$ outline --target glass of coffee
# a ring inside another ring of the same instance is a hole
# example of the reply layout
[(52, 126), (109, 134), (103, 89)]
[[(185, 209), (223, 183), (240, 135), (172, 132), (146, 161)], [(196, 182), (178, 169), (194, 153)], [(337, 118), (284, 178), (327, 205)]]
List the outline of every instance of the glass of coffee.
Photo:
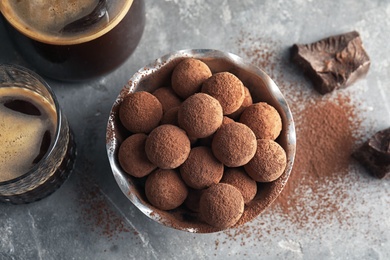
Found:
[(118, 1), (104, 0), (30, 0), (26, 1), (0, 0), (0, 11), (8, 22), (7, 27), (11, 38), (24, 58), (36, 69), (44, 75), (55, 79), (67, 81), (80, 81), (104, 75), (118, 67), (132, 54), (139, 42), (144, 29), (145, 21), (144, 0), (122, 0)]
[(72, 134), (65, 116), (62, 111), (54, 94), (45, 81), (34, 73), (22, 67), (11, 65), (0, 65), (0, 194), (0, 201), (14, 204), (29, 203), (44, 198), (59, 188), (69, 175), (72, 169), (75, 156), (75, 146)]

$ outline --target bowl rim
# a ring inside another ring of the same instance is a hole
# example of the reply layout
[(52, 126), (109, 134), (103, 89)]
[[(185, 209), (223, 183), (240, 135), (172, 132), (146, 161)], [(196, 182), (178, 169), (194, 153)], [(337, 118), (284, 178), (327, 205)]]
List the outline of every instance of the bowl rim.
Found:
[(123, 96), (136, 91), (138, 85), (144, 78), (152, 75), (174, 60), (186, 58), (204, 59), (209, 57), (227, 59), (232, 62), (241, 69), (258, 76), (264, 81), (269, 93), (280, 105), (285, 117), (286, 124), (287, 142), (286, 152), (287, 156), (287, 163), (285, 171), (278, 180), (281, 187), (277, 195), (267, 202), (265, 207), (258, 215), (266, 208), (268, 208), (278, 196), (285, 186), (291, 173), (294, 162), (296, 150), (296, 136), (294, 120), (290, 109), (285, 98), (276, 84), (263, 70), (232, 53), (213, 49), (185, 49), (183, 50), (175, 51), (167, 54), (161, 57), (141, 68), (128, 80), (127, 84), (123, 87), (112, 106), (108, 120), (106, 132), (106, 146), (108, 158), (113, 175), (119, 187), (126, 197), (143, 213), (151, 219), (165, 226), (184, 231), (195, 233), (210, 233), (220, 231), (216, 229), (212, 231), (202, 232), (194, 228), (182, 227), (178, 227), (172, 224), (171, 221), (164, 221), (164, 217), (160, 216), (155, 210), (148, 205), (145, 205), (139, 197), (134, 194), (135, 186), (133, 183), (128, 183), (129, 175), (122, 171), (116, 157), (116, 153), (119, 147), (118, 140), (115, 133), (115, 118), (117, 114), (116, 110), (123, 99)]

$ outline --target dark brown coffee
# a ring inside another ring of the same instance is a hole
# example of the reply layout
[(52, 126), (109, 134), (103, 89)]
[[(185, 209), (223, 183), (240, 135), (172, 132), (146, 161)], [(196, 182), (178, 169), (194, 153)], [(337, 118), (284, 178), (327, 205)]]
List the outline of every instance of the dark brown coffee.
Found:
[(17, 47), (27, 61), (44, 75), (57, 79), (68, 81), (79, 81), (103, 75), (118, 67), (130, 56), (138, 44), (142, 35), (145, 23), (144, 0), (109, 1), (105, 0), (84, 0), (80, 1), (72, 0), (63, 1), (57, 0), (43, 0), (20, 1), (5, 0), (0, 3), (1, 11), (9, 23), (8, 30)]
[(48, 150), (55, 133), (57, 122), (56, 113), (54, 107), (41, 96), (34, 92), (27, 89), (15, 87), (9, 87), (5, 88), (0, 88), (0, 142), (2, 145), (0, 147), (0, 182), (7, 181), (18, 177), (26, 173), (37, 163), (41, 160)]
[(19, 66), (0, 64), (0, 188), (0, 202), (18, 204), (32, 202), (44, 198), (59, 188), (64, 182), (72, 171), (76, 154), (74, 139), (67, 120), (52, 90), (44, 80), (33, 72)]

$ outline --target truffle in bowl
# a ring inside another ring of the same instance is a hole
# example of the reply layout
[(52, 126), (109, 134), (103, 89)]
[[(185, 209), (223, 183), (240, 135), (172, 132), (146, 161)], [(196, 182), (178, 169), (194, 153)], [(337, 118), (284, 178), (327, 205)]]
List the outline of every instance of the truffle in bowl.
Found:
[[(113, 174), (121, 190), (130, 201), (148, 217), (166, 226), (189, 232), (200, 233), (210, 233), (241, 225), (252, 220), (265, 210), (280, 194), (287, 182), (294, 162), (296, 143), (295, 129), (292, 115), (287, 103), (279, 89), (269, 76), (260, 69), (233, 54), (216, 50), (198, 49), (178, 51), (164, 56), (137, 71), (122, 89), (114, 103), (108, 121), (106, 137), (107, 152)], [(263, 158), (274, 163), (268, 164), (261, 163)], [(163, 87), (165, 91), (155, 91)], [(250, 190), (251, 194), (242, 194)]]

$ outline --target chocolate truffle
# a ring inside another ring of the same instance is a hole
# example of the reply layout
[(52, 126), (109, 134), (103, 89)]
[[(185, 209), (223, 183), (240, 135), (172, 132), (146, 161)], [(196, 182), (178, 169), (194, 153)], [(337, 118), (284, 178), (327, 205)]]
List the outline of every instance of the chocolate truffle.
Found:
[(253, 104), (253, 102), (252, 97), (248, 88), (246, 87), (244, 87), (245, 95), (245, 97), (242, 104), (238, 110), (233, 113), (229, 115), (229, 117), (235, 120), (238, 120), (240, 116), (245, 109), (246, 108)]
[(255, 196), (257, 192), (257, 184), (255, 180), (248, 176), (244, 169), (240, 167), (241, 168), (230, 168), (226, 169), (224, 173), (222, 178), (221, 183), (226, 183), (231, 185), (238, 189), (241, 193), (243, 197), (244, 201), (245, 204), (249, 203)]
[[(164, 114), (162, 120), (161, 119), (161, 124), (169, 124), (173, 125), (178, 126), (178, 113), (179, 107), (175, 107), (170, 109), (165, 113)], [(191, 145), (197, 142), (198, 138), (189, 136), (190, 141)]]
[(171, 79), (172, 87), (176, 94), (182, 98), (185, 99), (197, 92), (200, 92), (202, 83), (212, 75), (212, 73), (207, 65), (203, 62), (199, 60), (191, 58), (189, 58), (180, 62), (173, 70)]
[(219, 161), (215, 157), (209, 147), (201, 146), (192, 149), (187, 159), (180, 167), (180, 172), (183, 179), (186, 184), (190, 187), (196, 189), (203, 189), (217, 183), (221, 180), (224, 170), (224, 165)]
[(239, 109), (242, 104), (245, 97), (244, 84), (236, 76), (228, 72), (221, 72), (215, 74), (205, 81), (202, 86), (202, 92), (210, 95), (217, 99), (220, 103), (223, 109), (223, 114), (227, 115), (231, 114)]
[(161, 125), (156, 128), (151, 132), (146, 140), (145, 149), (146, 154), (149, 160), (160, 168), (165, 169), (173, 169), (179, 167), (187, 158), (190, 152), (190, 141), (188, 137), (184, 131), (178, 127), (173, 125), (165, 124), (166, 125)]
[(145, 185), (145, 193), (148, 200), (152, 205), (162, 210), (171, 210), (176, 208), (182, 204), (185, 200), (188, 194), (188, 190), (185, 184), (180, 177), (180, 176), (175, 170), (171, 170), (157, 169), (148, 176)]
[(156, 97), (149, 93), (144, 91), (139, 92), (131, 93), (125, 97), (120, 105), (119, 112), (119, 117), (121, 122), (126, 129), (133, 133), (148, 133), (158, 125), (161, 119), (163, 114), (162, 105)]
[(257, 149), (255, 154), (253, 158), (244, 167), (249, 176), (253, 179), (258, 182), (271, 182), (279, 178), (283, 173), (286, 167), (287, 161), (286, 154), (283, 148), (279, 144), (272, 140), (266, 139), (257, 139)]
[(145, 143), (148, 135), (141, 133), (137, 133), (139, 134), (134, 134), (124, 140), (121, 144), (118, 153), (118, 157), (119, 163), (124, 171), (133, 176), (138, 178), (143, 177), (147, 175), (153, 171), (157, 167), (152, 163), (150, 162), (146, 155), (145, 150)]
[(227, 124), (234, 122), (236, 122), (234, 120), (226, 116), (223, 117), (222, 125)]
[[(209, 146), (210, 148), (212, 141), (212, 140), (214, 136), (215, 135), (211, 135), (205, 138), (200, 139), (199, 144), (205, 146)], [(234, 120), (229, 117), (225, 116), (223, 116), (223, 118), (222, 125), (227, 124), (234, 122), (235, 122)]]
[(212, 150), (216, 158), (222, 162), (225, 165), (229, 167), (238, 167), (244, 165), (250, 161), (254, 155), (256, 151), (257, 142), (254, 134), (252, 130), (247, 126), (241, 123), (233, 122), (228, 124), (222, 125), (215, 134), (212, 141)]
[(169, 109), (180, 106), (180, 105), (182, 101), (181, 100), (170, 87), (163, 87), (156, 89), (152, 94), (160, 101), (164, 113), (168, 111)]
[(240, 122), (248, 126), (254, 133), (257, 139), (268, 139), (275, 140), (279, 135), (282, 129), (282, 121), (280, 116), (278, 112), (275, 108), (264, 102), (260, 102), (252, 105), (246, 108), (243, 112), (240, 118), (239, 122)]
[(212, 186), (204, 191), (200, 199), (200, 205), (199, 209), (201, 217), (208, 224), (217, 228), (224, 229), (233, 226), (241, 217), (244, 211), (244, 200), (240, 191), (233, 186), (228, 184), (223, 183), (219, 183)]
[(179, 107), (175, 107), (170, 109), (164, 113), (161, 122), (161, 124), (169, 124), (178, 126), (178, 113)]
[(188, 188), (188, 194), (186, 200), (184, 201), (184, 205), (190, 210), (194, 212), (199, 212), (200, 202), (200, 198), (204, 191), (205, 190), (200, 190), (196, 189)]
[(390, 128), (388, 128), (383, 130), (376, 133), (368, 140), (358, 149), (352, 154), (372, 175), (380, 179), (385, 178), (385, 176), (390, 175)]
[(180, 107), (178, 113), (178, 118), (179, 126), (185, 130), (189, 136), (199, 138), (203, 138), (208, 136), (212, 134), (221, 126), (223, 118), (222, 108), (219, 102), (214, 98), (204, 93), (198, 93), (191, 96), (184, 101)]
[(359, 32), (353, 31), (348, 33), (332, 36), (310, 44), (294, 44), (291, 50), (291, 59), (303, 69), (305, 73), (312, 81), (315, 88), (319, 93), (324, 94), (328, 93), (336, 89), (350, 85), (367, 74), (370, 66), (370, 59), (363, 47)]

